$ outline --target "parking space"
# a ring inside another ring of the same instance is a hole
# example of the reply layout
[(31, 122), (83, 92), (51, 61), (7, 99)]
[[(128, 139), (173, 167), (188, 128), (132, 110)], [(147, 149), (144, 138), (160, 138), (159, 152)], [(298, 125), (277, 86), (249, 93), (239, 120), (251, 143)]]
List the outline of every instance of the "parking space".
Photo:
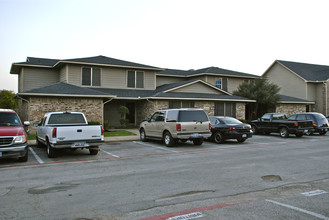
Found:
[(100, 146), (100, 152), (96, 155), (90, 155), (88, 149), (80, 150), (82, 149), (70, 150), (57, 150), (57, 158), (48, 158), (46, 154), (46, 147), (40, 148), (36, 146), (30, 146), (28, 162), (22, 163), (17, 162), (17, 160), (12, 158), (0, 160), (0, 167), (34, 165), (39, 165), (53, 163), (55, 163), (86, 161), (127, 158), (157, 155), (188, 153), (193, 153), (226, 149), (242, 148), (263, 147), (270, 145), (283, 145), (289, 143), (299, 143), (308, 142), (313, 143), (320, 140), (329, 140), (329, 135), (320, 136), (320, 135), (305, 136), (301, 138), (298, 138), (292, 135), (286, 139), (279, 137), (279, 135), (274, 134), (272, 135), (255, 135), (243, 143), (239, 143), (235, 140), (228, 140), (223, 144), (217, 144), (206, 140), (201, 146), (194, 145), (192, 141), (188, 141), (185, 143), (180, 142), (176, 147), (167, 147), (160, 141), (150, 141), (144, 142), (140, 141), (114, 142), (107, 142)]

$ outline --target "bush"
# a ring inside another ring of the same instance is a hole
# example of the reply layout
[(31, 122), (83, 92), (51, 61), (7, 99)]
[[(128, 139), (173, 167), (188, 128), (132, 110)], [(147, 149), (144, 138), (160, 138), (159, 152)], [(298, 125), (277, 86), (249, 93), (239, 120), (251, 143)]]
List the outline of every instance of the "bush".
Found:
[(247, 124), (249, 122), (247, 120), (243, 119), (237, 119), (243, 123)]
[(101, 123), (97, 121), (88, 121), (88, 124), (91, 125), (100, 125)]

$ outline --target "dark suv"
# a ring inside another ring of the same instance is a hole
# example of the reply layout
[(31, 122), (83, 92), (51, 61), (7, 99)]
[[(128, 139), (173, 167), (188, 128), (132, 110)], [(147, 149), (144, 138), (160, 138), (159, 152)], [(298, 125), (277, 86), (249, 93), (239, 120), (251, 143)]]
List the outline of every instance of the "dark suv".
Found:
[(307, 134), (309, 135), (315, 133), (319, 133), (320, 135), (324, 135), (327, 133), (328, 129), (328, 121), (324, 115), (320, 113), (308, 112), (306, 113), (299, 113), (292, 115), (287, 119), (292, 120), (312, 120), (313, 122), (313, 127)]

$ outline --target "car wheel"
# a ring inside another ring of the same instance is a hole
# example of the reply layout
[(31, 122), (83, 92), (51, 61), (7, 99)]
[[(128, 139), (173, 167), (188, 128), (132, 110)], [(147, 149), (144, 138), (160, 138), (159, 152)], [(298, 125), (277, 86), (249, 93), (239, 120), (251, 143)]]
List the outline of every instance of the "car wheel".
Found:
[(47, 154), (48, 158), (54, 158), (56, 155), (56, 149), (54, 149), (50, 144), (48, 140), (47, 143)]
[(320, 135), (324, 135), (328, 132), (326, 131), (320, 131), (319, 133)]
[(97, 146), (98, 147), (94, 147), (89, 149), (90, 155), (97, 155), (99, 151), (99, 147)]
[(175, 142), (175, 141), (172, 137), (170, 133), (171, 132), (165, 132), (163, 137), (164, 143), (167, 147), (170, 147), (174, 146)]
[(289, 135), (288, 129), (286, 128), (281, 128), (280, 131), (280, 136), (283, 138), (287, 138)]
[(27, 162), (28, 160), (28, 149), (23, 157), (19, 157), (18, 160), (20, 162)]
[(219, 144), (224, 142), (224, 139), (222, 134), (218, 131), (214, 134), (214, 139), (215, 143), (218, 143)]
[(248, 138), (239, 138), (236, 140), (240, 143), (246, 142), (244, 141)]
[(195, 145), (202, 145), (203, 141), (203, 139), (201, 138), (197, 139), (193, 139), (194, 146)]
[(146, 134), (144, 129), (142, 127), (140, 130), (140, 140), (144, 142), (146, 141)]
[(298, 137), (302, 137), (304, 135), (301, 133), (297, 133), (299, 134), (295, 134), (297, 138)]

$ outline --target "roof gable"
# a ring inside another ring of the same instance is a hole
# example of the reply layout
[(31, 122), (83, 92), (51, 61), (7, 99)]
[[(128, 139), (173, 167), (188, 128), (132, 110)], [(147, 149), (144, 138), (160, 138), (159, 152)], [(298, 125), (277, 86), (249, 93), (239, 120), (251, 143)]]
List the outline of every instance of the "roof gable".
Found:
[(279, 63), (298, 75), (307, 81), (325, 81), (329, 79), (329, 66), (312, 64), (294, 62), (288, 61), (278, 60), (275, 62)]

